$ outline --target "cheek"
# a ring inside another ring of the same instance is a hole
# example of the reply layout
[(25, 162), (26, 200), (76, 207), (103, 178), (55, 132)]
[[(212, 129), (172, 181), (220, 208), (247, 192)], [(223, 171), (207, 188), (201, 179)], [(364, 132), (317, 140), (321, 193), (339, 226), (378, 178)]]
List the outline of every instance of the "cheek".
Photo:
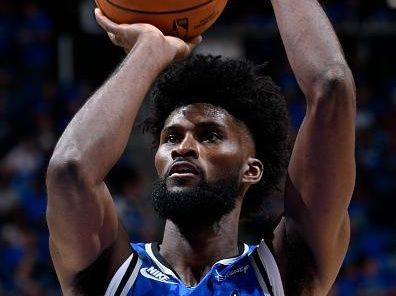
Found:
[(235, 175), (235, 173), (239, 173), (241, 169), (243, 162), (243, 153), (241, 153), (240, 148), (235, 146), (231, 147), (224, 147), (223, 149), (219, 150), (215, 153), (208, 153), (208, 168), (208, 173), (211, 172), (215, 173), (219, 177), (230, 175)]
[(167, 153), (162, 148), (158, 148), (158, 149), (155, 155), (154, 162), (155, 166), (158, 176), (163, 176), (165, 172), (164, 171), (166, 167), (167, 161)]

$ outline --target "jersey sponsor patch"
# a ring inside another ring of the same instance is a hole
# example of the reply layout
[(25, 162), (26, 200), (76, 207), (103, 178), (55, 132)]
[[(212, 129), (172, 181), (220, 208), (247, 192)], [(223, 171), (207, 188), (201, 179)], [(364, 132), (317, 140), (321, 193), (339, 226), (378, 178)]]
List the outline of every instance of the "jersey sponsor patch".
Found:
[(221, 282), (237, 274), (246, 274), (247, 270), (249, 269), (249, 265), (245, 265), (245, 266), (240, 267), (232, 270), (228, 272), (224, 275), (220, 275), (217, 271), (216, 269), (216, 272), (217, 274), (215, 276), (216, 279)]
[(178, 284), (178, 282), (174, 281), (168, 276), (155, 268), (152, 266), (148, 268), (142, 268), (140, 269), (140, 273), (145, 277), (149, 279), (150, 279), (164, 283), (173, 284)]

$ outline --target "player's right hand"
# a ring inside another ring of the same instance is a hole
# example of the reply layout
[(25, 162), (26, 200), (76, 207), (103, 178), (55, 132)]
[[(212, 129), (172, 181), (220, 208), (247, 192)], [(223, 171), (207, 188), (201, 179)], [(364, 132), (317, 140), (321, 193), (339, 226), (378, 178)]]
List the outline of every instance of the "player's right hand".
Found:
[(188, 57), (192, 51), (202, 40), (201, 36), (196, 37), (190, 41), (186, 42), (179, 38), (171, 36), (165, 36), (159, 29), (152, 25), (148, 24), (116, 24), (105, 16), (103, 14), (99, 8), (95, 8), (95, 15), (97, 22), (107, 33), (113, 44), (123, 48), (126, 53), (129, 53), (134, 46), (139, 42), (152, 42), (154, 46), (161, 46), (161, 52), (169, 57), (170, 61), (183, 59)]

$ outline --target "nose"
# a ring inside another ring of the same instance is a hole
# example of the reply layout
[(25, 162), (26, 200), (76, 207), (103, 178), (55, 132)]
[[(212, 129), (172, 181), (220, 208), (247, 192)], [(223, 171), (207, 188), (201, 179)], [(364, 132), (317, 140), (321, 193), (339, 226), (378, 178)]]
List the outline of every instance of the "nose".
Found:
[(185, 157), (185, 158), (189, 157), (193, 158), (198, 159), (198, 152), (196, 144), (197, 144), (196, 141), (192, 135), (188, 134), (186, 134), (186, 135), (179, 145), (178, 145), (173, 149), (171, 153), (172, 159), (176, 159), (178, 157)]

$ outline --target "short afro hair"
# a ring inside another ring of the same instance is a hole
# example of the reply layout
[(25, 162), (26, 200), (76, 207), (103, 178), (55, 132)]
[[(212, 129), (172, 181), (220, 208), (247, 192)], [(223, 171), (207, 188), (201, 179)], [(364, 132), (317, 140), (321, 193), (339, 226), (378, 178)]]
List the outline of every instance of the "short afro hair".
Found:
[(195, 103), (207, 103), (224, 109), (247, 126), (254, 140), (256, 151), (256, 157), (264, 163), (264, 171), (262, 180), (250, 188), (245, 197), (243, 208), (244, 214), (258, 211), (265, 197), (279, 189), (279, 185), (285, 173), (289, 160), (289, 120), (286, 102), (280, 92), (280, 88), (275, 84), (269, 76), (260, 75), (252, 63), (244, 60), (236, 60), (209, 55), (195, 55), (184, 61), (172, 64), (159, 76), (152, 90), (152, 101), (150, 117), (143, 122), (144, 131), (148, 131), (154, 136), (153, 147), (158, 147), (160, 135), (167, 118), (177, 108)]

